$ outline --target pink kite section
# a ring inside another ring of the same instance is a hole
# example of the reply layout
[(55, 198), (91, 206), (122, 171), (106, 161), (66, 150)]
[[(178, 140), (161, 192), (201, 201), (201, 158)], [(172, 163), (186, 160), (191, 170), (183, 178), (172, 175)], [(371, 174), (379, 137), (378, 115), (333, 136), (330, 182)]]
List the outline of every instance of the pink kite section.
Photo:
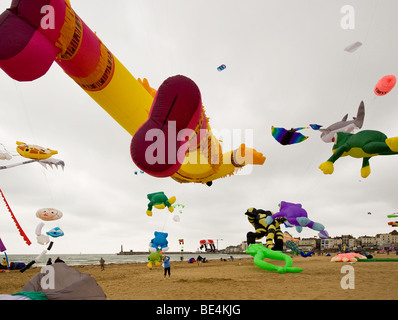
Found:
[(342, 253), (344, 254), (339, 254), (335, 256), (331, 259), (331, 262), (356, 262), (358, 258), (359, 259), (366, 259), (366, 257), (360, 254), (356, 253)]

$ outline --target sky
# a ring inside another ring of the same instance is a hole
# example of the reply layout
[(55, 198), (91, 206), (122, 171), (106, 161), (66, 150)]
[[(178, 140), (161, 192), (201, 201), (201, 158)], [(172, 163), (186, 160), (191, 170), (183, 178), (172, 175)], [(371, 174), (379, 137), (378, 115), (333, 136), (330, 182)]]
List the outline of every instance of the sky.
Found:
[[(379, 98), (372, 92), (378, 80), (387, 74), (397, 74), (398, 38), (397, 18), (398, 4), (396, 0), (314, 0), (250, 1), (222, 0), (181, 1), (177, 0), (71, 0), (73, 9), (135, 78), (147, 78), (151, 86), (157, 89), (168, 77), (180, 74), (188, 77), (198, 84), (211, 128), (218, 139), (236, 132), (231, 145), (223, 145), (223, 153), (244, 143), (262, 153), (267, 158), (263, 166), (250, 166), (240, 174), (214, 181), (211, 187), (200, 184), (181, 184), (169, 178), (155, 178), (145, 174), (133, 174), (138, 170), (130, 156), (131, 136), (55, 64), (43, 77), (32, 82), (16, 82), (0, 70), (0, 142), (14, 157), (11, 161), (0, 160), (0, 166), (22, 161), (15, 150), (17, 140), (57, 150), (56, 158), (65, 161), (65, 169), (46, 169), (35, 163), (0, 171), (0, 187), (20, 224), (32, 242), (28, 247), (18, 232), (4, 204), (0, 202), (0, 234), (9, 254), (38, 254), (46, 248), (36, 243), (35, 228), (41, 221), (34, 215), (39, 208), (54, 207), (64, 212), (61, 220), (45, 223), (44, 232), (58, 225), (66, 234), (55, 240), (51, 253), (117, 253), (122, 245), (125, 251), (146, 251), (155, 231), (167, 232), (170, 251), (180, 251), (178, 239), (184, 238), (184, 251), (196, 251), (201, 239), (214, 239), (220, 249), (246, 241), (246, 233), (253, 230), (245, 215), (247, 208), (254, 207), (277, 212), (280, 201), (301, 203), (311, 219), (324, 225), (331, 237), (350, 234), (355, 237), (390, 232), (387, 215), (398, 211), (398, 199), (396, 195), (398, 158), (393, 156), (374, 157), (370, 160), (371, 174), (365, 180), (360, 174), (362, 160), (344, 157), (336, 161), (333, 175), (324, 175), (318, 167), (332, 155), (332, 144), (323, 142), (318, 131), (307, 129), (302, 132), (310, 138), (299, 144), (282, 146), (271, 136), (271, 126), (290, 128), (306, 126), (313, 123), (326, 127), (348, 115), (351, 120), (363, 100), (365, 105), (365, 120), (362, 128), (382, 131), (389, 137), (398, 136), (398, 88)], [(154, 209), (152, 218), (146, 215), (147, 194), (162, 191), (185, 206), (178, 223), (167, 210)], [(347, 13), (341, 9), (348, 4), (354, 8), (354, 24), (348, 29), (340, 25)], [(305, 228), (300, 234), (295, 229), (282, 227), (296, 237), (314, 237), (318, 232)], [(345, 47), (358, 40), (364, 44), (354, 53), (344, 52)], [(11, 1), (1, 0), (2, 9), (8, 8)], [(220, 73), (216, 68), (223, 63), (227, 68)]]

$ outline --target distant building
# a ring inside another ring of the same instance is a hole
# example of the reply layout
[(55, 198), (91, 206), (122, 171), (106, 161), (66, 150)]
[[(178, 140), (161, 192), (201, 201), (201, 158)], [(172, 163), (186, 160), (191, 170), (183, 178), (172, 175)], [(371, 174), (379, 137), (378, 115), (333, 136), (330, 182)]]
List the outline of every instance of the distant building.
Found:
[(247, 247), (247, 243), (243, 241), (241, 245), (233, 246), (229, 246), (225, 248), (225, 253), (229, 254), (236, 253), (234, 254), (240, 253), (244, 253), (245, 249), (243, 249), (244, 245), (244, 243)]
[(323, 251), (330, 251), (334, 249), (336, 249), (337, 246), (335, 245), (336, 241), (336, 239), (328, 238), (326, 239), (321, 239), (320, 242), (320, 249)]
[(378, 249), (384, 249), (386, 250), (392, 247), (398, 247), (398, 232), (395, 230), (393, 230), (393, 231), (387, 234), (377, 234), (376, 237), (376, 244)]
[(359, 244), (358, 247), (360, 247), (364, 249), (376, 249), (377, 243), (376, 237), (374, 236), (365, 236), (367, 235), (358, 237)]
[[(394, 230), (389, 233), (378, 234), (375, 236), (368, 236), (366, 235), (356, 238), (351, 235), (343, 235), (325, 239), (313, 238), (304, 238), (302, 239), (298, 238), (298, 242), (296, 244), (298, 248), (304, 251), (310, 251), (315, 250), (335, 252), (345, 250), (382, 250), (393, 250), (398, 251), (398, 230)], [(248, 246), (246, 241), (243, 241), (240, 245), (230, 246), (225, 249), (225, 253), (244, 253)], [(258, 241), (257, 243), (262, 243), (262, 241)]]
[(232, 246), (230, 246), (226, 247), (225, 252), (225, 253), (229, 254), (230, 253), (244, 253), (248, 246), (246, 241), (243, 241), (240, 245)]
[(297, 242), (297, 246), (302, 250), (305, 251), (310, 251), (315, 249), (319, 249), (320, 245), (321, 244), (317, 244), (317, 239), (315, 238), (303, 238)]

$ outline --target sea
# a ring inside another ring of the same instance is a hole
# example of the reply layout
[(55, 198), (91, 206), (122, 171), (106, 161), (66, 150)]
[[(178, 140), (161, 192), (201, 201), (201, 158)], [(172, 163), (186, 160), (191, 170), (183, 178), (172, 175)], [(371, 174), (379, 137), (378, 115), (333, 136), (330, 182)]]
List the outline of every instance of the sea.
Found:
[[(99, 265), (99, 261), (101, 257), (105, 260), (105, 264), (116, 264), (139, 263), (147, 263), (149, 254), (136, 254), (128, 255), (106, 254), (46, 254), (40, 261), (36, 261), (34, 265), (36, 267), (40, 267), (44, 266), (49, 258), (51, 258), (53, 263), (57, 257), (58, 257), (70, 266), (91, 265)], [(227, 260), (232, 258), (236, 259), (252, 257), (247, 254), (235, 254), (213, 253), (207, 253), (203, 252), (195, 253), (170, 253), (164, 252), (169, 256), (171, 261), (188, 261), (192, 258), (196, 259), (200, 255), (203, 259), (204, 257), (208, 260), (218, 260), (223, 259)], [(7, 256), (9, 263), (13, 262), (16, 263), (18, 262), (28, 264), (39, 255), (8, 254)]]

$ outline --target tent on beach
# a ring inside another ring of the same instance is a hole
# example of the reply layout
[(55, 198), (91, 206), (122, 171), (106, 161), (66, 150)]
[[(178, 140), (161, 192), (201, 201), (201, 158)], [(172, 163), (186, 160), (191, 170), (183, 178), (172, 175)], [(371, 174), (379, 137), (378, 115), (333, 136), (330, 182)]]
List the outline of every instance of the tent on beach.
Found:
[[(38, 272), (33, 278), (27, 282), (23, 288), (22, 292), (42, 292), (50, 300), (106, 300), (106, 296), (102, 289), (91, 275), (82, 273), (76, 269), (68, 266), (64, 263), (55, 263), (48, 267), (54, 268), (50, 271), (53, 272), (53, 279), (50, 272)], [(47, 286), (43, 286), (43, 283), (47, 283)], [(49, 282), (53, 280), (53, 284)]]

